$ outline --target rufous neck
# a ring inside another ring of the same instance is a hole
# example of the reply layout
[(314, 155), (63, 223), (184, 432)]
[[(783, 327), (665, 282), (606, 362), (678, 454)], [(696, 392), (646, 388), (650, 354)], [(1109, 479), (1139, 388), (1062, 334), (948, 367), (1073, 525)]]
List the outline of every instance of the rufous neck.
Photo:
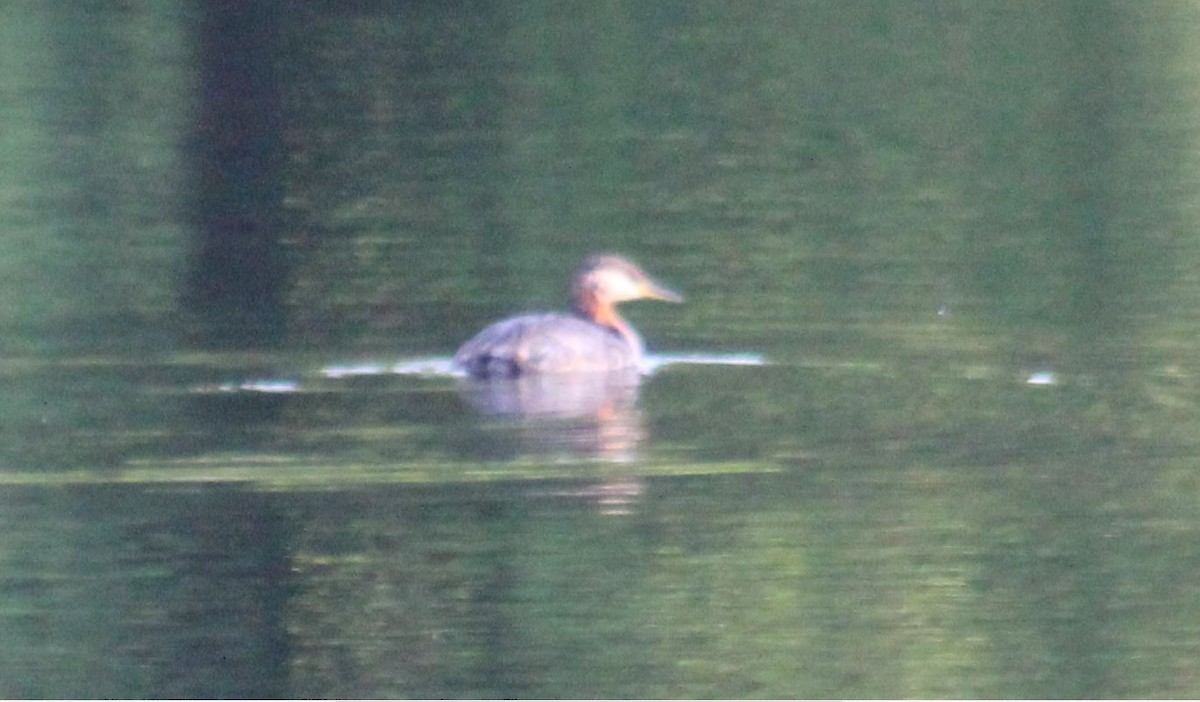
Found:
[(619, 316), (614, 305), (601, 299), (590, 290), (576, 290), (573, 296), (573, 309), (576, 314), (596, 324), (611, 329), (631, 344), (636, 344), (636, 337), (629, 325)]

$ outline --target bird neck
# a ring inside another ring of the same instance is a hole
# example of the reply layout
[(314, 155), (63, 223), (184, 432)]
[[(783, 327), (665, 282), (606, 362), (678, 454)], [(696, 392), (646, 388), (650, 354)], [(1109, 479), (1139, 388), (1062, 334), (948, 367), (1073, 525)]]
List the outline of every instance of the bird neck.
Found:
[(584, 289), (575, 291), (573, 298), (573, 309), (576, 314), (596, 324), (610, 329), (628, 343), (635, 348), (640, 347), (640, 340), (630, 326), (617, 312), (615, 305), (598, 297), (591, 290)]

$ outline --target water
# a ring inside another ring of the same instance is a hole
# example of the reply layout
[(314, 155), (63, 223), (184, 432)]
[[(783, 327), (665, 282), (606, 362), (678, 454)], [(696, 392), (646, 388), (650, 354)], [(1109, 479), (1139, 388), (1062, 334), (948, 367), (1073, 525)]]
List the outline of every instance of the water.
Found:
[[(1064, 3), (1033, 7), (971, 3), (323, 3), (292, 5), (159, 2), (138, 7), (6, 5), (0, 12), (5, 165), (0, 166), (0, 328), (0, 697), (1196, 697), (1197, 620), (1198, 302), (1195, 34), (1200, 15), (1190, 2)], [(446, 362), (457, 345), (500, 316), (563, 307), (566, 277), (582, 255), (623, 252), (688, 299), (686, 305), (625, 305), (652, 352), (642, 376), (477, 386), (455, 376)]]

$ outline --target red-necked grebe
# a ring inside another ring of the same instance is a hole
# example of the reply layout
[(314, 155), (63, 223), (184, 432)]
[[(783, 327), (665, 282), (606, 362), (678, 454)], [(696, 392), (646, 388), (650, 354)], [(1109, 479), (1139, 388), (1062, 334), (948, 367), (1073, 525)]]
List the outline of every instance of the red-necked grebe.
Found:
[(598, 255), (586, 258), (575, 273), (571, 287), (572, 308), (570, 314), (535, 314), (512, 318), (490, 325), (461, 347), (454, 356), (454, 363), (472, 376), (480, 378), (511, 377), (535, 373), (612, 371), (637, 365), (643, 351), (643, 344), (637, 332), (616, 313), (616, 303), (640, 299), (654, 299), (679, 303), (683, 297), (651, 280), (637, 265), (617, 256)]

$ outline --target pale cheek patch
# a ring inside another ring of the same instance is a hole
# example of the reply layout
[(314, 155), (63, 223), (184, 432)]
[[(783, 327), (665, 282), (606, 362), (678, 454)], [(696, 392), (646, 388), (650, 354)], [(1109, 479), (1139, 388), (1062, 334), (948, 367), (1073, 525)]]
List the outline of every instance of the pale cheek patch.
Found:
[(622, 273), (610, 271), (599, 271), (593, 274), (597, 290), (604, 296), (615, 302), (637, 299), (643, 295), (640, 286), (628, 276)]

